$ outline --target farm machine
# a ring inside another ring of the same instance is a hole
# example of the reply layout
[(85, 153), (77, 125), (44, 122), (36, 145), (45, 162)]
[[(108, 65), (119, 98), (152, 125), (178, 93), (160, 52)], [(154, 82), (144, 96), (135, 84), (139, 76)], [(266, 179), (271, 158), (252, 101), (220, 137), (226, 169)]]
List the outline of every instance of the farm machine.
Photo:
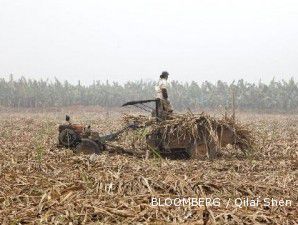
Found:
[[(66, 115), (66, 123), (59, 126), (59, 142), (58, 146), (70, 148), (76, 153), (93, 154), (98, 154), (105, 149), (108, 142), (116, 140), (119, 135), (128, 130), (133, 129), (142, 129), (146, 128), (149, 132), (146, 135), (145, 141), (149, 149), (157, 151), (162, 155), (164, 153), (174, 153), (181, 152), (185, 153), (192, 158), (200, 158), (204, 157), (213, 158), (217, 155), (219, 149), (230, 144), (238, 148), (244, 152), (252, 146), (252, 138), (249, 132), (236, 124), (234, 120), (230, 120), (226, 118), (221, 120), (216, 119), (204, 114), (195, 115), (191, 114), (190, 115), (184, 114), (180, 115), (176, 114), (169, 114), (165, 112), (159, 99), (152, 100), (132, 101), (124, 104), (121, 106), (135, 106), (151, 113), (151, 118), (144, 123), (134, 120), (115, 132), (101, 137), (98, 132), (92, 130), (90, 126), (86, 126), (79, 124), (74, 124), (70, 122), (70, 117)], [(148, 103), (154, 103), (154, 107), (149, 106)]]
[[(59, 134), (58, 137), (58, 147), (64, 147), (72, 149), (75, 153), (94, 154), (98, 154), (102, 151), (106, 149), (106, 143), (112, 141), (116, 140), (119, 135), (126, 131), (130, 129), (136, 129), (140, 127), (135, 123), (129, 124), (117, 131), (108, 135), (100, 136), (98, 132), (92, 130), (90, 125), (86, 126), (81, 124), (74, 124), (70, 122), (70, 116), (66, 115), (66, 123), (59, 125), (58, 130)], [(154, 99), (150, 100), (134, 101), (128, 102), (122, 105), (122, 107), (132, 105), (147, 111), (152, 108), (145, 104), (151, 102), (155, 103), (155, 108), (152, 113), (158, 121), (165, 117), (160, 108), (160, 104), (159, 100)]]

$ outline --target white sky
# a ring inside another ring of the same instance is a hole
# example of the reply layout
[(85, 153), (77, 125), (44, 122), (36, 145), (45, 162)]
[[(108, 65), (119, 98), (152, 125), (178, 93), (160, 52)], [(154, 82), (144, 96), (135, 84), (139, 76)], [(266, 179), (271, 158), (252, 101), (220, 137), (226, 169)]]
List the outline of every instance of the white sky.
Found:
[(273, 78), (280, 79), (298, 78), (298, 0), (237, 0), (233, 1), (223, 0), (214, 1), (210, 0), (104, 0), (0, 0), (0, 77), (7, 77), (12, 73), (17, 78), (23, 76), (33, 78), (56, 78), (73, 82), (81, 79), (86, 85), (95, 80), (107, 80), (122, 81), (141, 79), (148, 79), (157, 80), (162, 70), (168, 70), (171, 79), (186, 81), (194, 80), (200, 82), (207, 80), (214, 82), (219, 79), (230, 82), (235, 79), (243, 78), (248, 81), (257, 81), (261, 79), (266, 82)]

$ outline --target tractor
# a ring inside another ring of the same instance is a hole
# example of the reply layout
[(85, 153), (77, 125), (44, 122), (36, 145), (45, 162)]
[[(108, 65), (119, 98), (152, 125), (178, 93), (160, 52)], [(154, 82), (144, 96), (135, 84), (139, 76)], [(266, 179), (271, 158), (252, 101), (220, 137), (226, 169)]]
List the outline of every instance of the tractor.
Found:
[(86, 126), (79, 124), (72, 124), (70, 121), (70, 117), (66, 114), (66, 124), (59, 125), (58, 129), (59, 133), (58, 138), (58, 143), (57, 147), (64, 147), (72, 149), (74, 153), (93, 154), (98, 154), (102, 152), (102, 151), (106, 149), (106, 142), (115, 140), (120, 134), (129, 129), (133, 129), (136, 127), (133, 125), (128, 125), (124, 127), (116, 132), (103, 136), (99, 136), (98, 132), (92, 130), (90, 125)]
[[(161, 153), (177, 152), (184, 152), (192, 158), (200, 158), (204, 157), (214, 158), (217, 154), (219, 149), (229, 144), (237, 146), (242, 150), (249, 149), (249, 144), (250, 136), (246, 133), (242, 135), (243, 130), (236, 129), (234, 121), (231, 123), (222, 122), (205, 115), (194, 117), (188, 126), (197, 135), (193, 135), (188, 128), (181, 133), (180, 129), (181, 125), (175, 123), (179, 120), (179, 116), (167, 113), (162, 109), (162, 104), (158, 98), (152, 100), (132, 101), (124, 104), (121, 106), (135, 106), (151, 113), (153, 123), (149, 123), (145, 125), (140, 125), (137, 121), (133, 121), (114, 133), (102, 136), (97, 132), (92, 130), (90, 126), (86, 126), (78, 124), (71, 124), (69, 116), (66, 116), (66, 124), (59, 125), (59, 142), (58, 146), (70, 148), (76, 153), (93, 154), (98, 154), (106, 149), (107, 142), (116, 140), (119, 135), (130, 129), (138, 129), (150, 126), (150, 131), (146, 137), (146, 143), (149, 149), (154, 149)], [(154, 102), (155, 107), (151, 107), (146, 104)], [(182, 115), (183, 118), (189, 118), (185, 115)]]

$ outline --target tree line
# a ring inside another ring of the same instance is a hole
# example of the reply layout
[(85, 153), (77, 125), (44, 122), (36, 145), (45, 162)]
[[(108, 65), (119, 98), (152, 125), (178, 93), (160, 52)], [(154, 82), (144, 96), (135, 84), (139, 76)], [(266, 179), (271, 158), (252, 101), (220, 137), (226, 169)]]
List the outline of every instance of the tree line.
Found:
[[(57, 79), (55, 81), (27, 79), (23, 78), (15, 80), (12, 76), (7, 80), (0, 77), (0, 106), (7, 107), (53, 107), (77, 105), (97, 105), (107, 107), (118, 107), (127, 101), (136, 100), (150, 99), (154, 98), (155, 92), (154, 86), (157, 84), (152, 81), (132, 81), (121, 84), (114, 82), (110, 82), (94, 81), (93, 84), (87, 86), (83, 85), (79, 82), (75, 85), (66, 81), (62, 82)], [(175, 109), (180, 110), (198, 108), (207, 108), (230, 107), (232, 100), (232, 93), (235, 93), (236, 107), (245, 110), (287, 112), (297, 111), (298, 107), (298, 83), (293, 79), (278, 81), (273, 80), (267, 84), (260, 81), (257, 83), (250, 83), (241, 79), (230, 83), (219, 81), (213, 83), (206, 81), (201, 84), (194, 82), (185, 82), (171, 81), (169, 89), (169, 97)]]

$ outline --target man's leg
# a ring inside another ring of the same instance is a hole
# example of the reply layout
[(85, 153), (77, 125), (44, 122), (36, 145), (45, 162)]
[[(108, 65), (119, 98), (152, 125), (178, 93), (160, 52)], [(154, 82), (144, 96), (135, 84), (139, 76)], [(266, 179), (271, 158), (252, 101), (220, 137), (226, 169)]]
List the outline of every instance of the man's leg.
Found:
[(163, 108), (167, 115), (168, 113), (168, 115), (172, 114), (173, 110), (173, 109), (169, 100), (165, 99), (163, 101)]

